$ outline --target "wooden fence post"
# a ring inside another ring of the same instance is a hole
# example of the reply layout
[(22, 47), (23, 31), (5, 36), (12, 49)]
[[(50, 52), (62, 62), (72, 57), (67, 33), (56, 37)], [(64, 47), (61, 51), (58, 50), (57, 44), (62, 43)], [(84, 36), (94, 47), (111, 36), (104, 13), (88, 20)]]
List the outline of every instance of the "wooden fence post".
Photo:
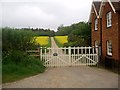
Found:
[(42, 61), (42, 47), (40, 47), (40, 58)]

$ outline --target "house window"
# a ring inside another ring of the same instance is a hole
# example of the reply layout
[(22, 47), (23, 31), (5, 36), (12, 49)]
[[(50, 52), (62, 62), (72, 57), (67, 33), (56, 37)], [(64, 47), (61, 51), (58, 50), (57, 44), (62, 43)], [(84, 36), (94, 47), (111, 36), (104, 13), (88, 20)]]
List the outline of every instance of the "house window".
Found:
[(106, 16), (107, 20), (107, 27), (111, 27), (112, 25), (112, 13), (110, 12), (108, 12)]
[(107, 54), (111, 56), (112, 56), (112, 41), (107, 41)]
[(95, 30), (98, 30), (98, 19), (96, 17), (95, 22)]

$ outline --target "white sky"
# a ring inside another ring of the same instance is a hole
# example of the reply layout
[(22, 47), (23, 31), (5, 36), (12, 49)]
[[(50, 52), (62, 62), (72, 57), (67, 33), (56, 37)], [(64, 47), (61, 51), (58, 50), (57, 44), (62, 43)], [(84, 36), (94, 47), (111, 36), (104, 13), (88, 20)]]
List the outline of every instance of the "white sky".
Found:
[(5, 0), (1, 1), (0, 5), (2, 5), (2, 25), (3, 27), (7, 26), (14, 27), (29, 27), (27, 26), (34, 27), (47, 28), (56, 30), (58, 26), (62, 25), (60, 24), (67, 25), (68, 25), (82, 21), (86, 21), (87, 22), (89, 18), (92, 2), (94, 0)]

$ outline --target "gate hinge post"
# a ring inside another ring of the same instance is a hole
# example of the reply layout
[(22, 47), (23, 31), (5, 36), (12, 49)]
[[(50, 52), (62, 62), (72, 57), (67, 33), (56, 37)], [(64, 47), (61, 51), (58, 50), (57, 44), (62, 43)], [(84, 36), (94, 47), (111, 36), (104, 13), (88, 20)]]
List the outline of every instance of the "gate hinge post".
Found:
[(69, 57), (69, 66), (71, 66), (71, 47), (68, 47), (68, 51)]

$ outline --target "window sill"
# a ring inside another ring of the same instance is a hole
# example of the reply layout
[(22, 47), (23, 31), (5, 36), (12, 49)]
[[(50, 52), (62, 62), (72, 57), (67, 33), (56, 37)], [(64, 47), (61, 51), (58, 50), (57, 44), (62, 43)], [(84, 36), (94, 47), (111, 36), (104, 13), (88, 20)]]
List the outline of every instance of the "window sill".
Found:
[(112, 57), (112, 54), (108, 54), (107, 52), (107, 56), (110, 57)]
[(107, 29), (112, 27), (112, 25), (108, 26), (107, 25)]
[(99, 30), (95, 30), (93, 31), (97, 31)]

